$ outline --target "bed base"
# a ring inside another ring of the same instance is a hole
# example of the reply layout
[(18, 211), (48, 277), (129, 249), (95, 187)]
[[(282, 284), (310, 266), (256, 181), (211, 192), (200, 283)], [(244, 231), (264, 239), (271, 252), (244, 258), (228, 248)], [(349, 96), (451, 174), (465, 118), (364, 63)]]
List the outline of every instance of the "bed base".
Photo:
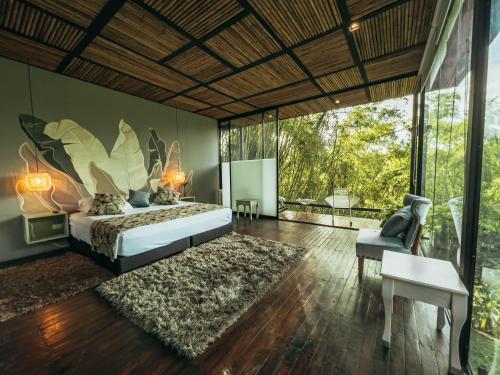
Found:
[(83, 241), (78, 240), (70, 235), (69, 240), (71, 249), (90, 258), (100, 265), (110, 270), (117, 275), (124, 273), (151, 263), (163, 258), (170, 256), (183, 251), (189, 248), (222, 236), (232, 232), (232, 222), (221, 227), (175, 241), (168, 245), (150, 250), (130, 257), (119, 256), (112, 262), (109, 257), (102, 254), (94, 252), (89, 244)]

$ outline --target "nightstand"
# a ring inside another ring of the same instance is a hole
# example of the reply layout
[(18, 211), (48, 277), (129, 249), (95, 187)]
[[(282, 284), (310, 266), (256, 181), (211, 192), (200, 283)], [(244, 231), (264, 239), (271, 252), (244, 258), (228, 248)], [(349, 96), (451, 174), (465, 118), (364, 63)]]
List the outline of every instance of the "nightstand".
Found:
[(27, 244), (31, 244), (68, 237), (69, 236), (68, 213), (61, 211), (56, 213), (50, 212), (45, 212), (33, 214), (22, 214), (25, 241)]
[(183, 201), (196, 202), (196, 197), (194, 196), (184, 196), (186, 197), (181, 197), (180, 200)]

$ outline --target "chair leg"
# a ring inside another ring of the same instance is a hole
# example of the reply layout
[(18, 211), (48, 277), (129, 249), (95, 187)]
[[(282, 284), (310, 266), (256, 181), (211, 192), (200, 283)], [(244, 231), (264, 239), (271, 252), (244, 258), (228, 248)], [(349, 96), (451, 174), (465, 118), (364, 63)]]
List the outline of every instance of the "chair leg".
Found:
[(360, 283), (362, 280), (363, 273), (364, 267), (364, 258), (362, 257), (358, 257), (358, 278)]

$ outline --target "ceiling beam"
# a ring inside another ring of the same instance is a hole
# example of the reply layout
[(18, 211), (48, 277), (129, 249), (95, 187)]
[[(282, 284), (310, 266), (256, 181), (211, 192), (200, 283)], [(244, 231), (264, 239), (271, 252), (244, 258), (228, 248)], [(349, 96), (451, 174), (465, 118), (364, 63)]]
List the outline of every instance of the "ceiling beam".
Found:
[(112, 17), (116, 14), (126, 1), (127, 0), (109, 0), (92, 22), (86, 31), (85, 36), (81, 40), (62, 60), (56, 70), (57, 73), (62, 73), (75, 57), (79, 57), (82, 52), (93, 42), (96, 37), (106, 25)]
[(416, 77), (419, 71), (412, 71), (414, 72), (405, 73), (397, 76), (391, 77), (385, 79), (374, 81), (373, 82), (352, 87), (325, 94), (321, 94), (277, 105), (256, 110), (220, 119), (220, 121), (226, 121), (238, 118), (243, 117), (254, 115), (261, 112), (265, 112), (277, 108), (297, 104), (311, 100), (319, 99), (324, 97), (340, 95), (352, 91), (362, 89), (367, 90), (373, 86), (398, 80), (411, 77)]
[[(350, 50), (352, 58), (355, 64), (358, 68), (362, 79), (365, 84), (368, 84), (368, 78), (365, 70), (364, 65), (361, 59), (353, 36), (349, 28), (351, 24), (351, 20), (347, 5), (345, 0), (337, 0), (336, 2), (341, 16), (342, 22), (342, 29)], [(368, 89), (366, 87), (365, 92), (370, 102), (371, 100), (371, 95)]]

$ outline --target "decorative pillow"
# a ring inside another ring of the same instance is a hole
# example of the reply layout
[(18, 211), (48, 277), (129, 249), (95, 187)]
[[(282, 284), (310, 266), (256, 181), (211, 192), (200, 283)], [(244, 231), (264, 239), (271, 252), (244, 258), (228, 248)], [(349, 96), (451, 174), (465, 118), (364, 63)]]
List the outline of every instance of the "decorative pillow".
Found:
[(79, 211), (85, 214), (87, 214), (91, 207), (92, 207), (94, 199), (93, 197), (88, 197), (90, 198), (83, 198), (78, 201), (78, 203)]
[(128, 202), (134, 207), (149, 207), (150, 205), (150, 193), (141, 191), (129, 190), (129, 197)]
[(91, 216), (104, 215), (117, 215), (125, 213), (124, 209), (126, 204), (126, 200), (123, 196), (115, 194), (102, 193), (96, 193), (93, 201), (93, 205), (88, 212), (87, 215)]
[(178, 203), (178, 200), (180, 195), (181, 194), (170, 188), (167, 188), (159, 186), (156, 195), (155, 200), (154, 202), (158, 204), (165, 205), (173, 205)]
[(391, 217), (384, 225), (381, 232), (381, 235), (387, 237), (395, 237), (407, 230), (411, 223), (413, 218), (411, 213), (410, 206), (405, 206), (392, 215)]

